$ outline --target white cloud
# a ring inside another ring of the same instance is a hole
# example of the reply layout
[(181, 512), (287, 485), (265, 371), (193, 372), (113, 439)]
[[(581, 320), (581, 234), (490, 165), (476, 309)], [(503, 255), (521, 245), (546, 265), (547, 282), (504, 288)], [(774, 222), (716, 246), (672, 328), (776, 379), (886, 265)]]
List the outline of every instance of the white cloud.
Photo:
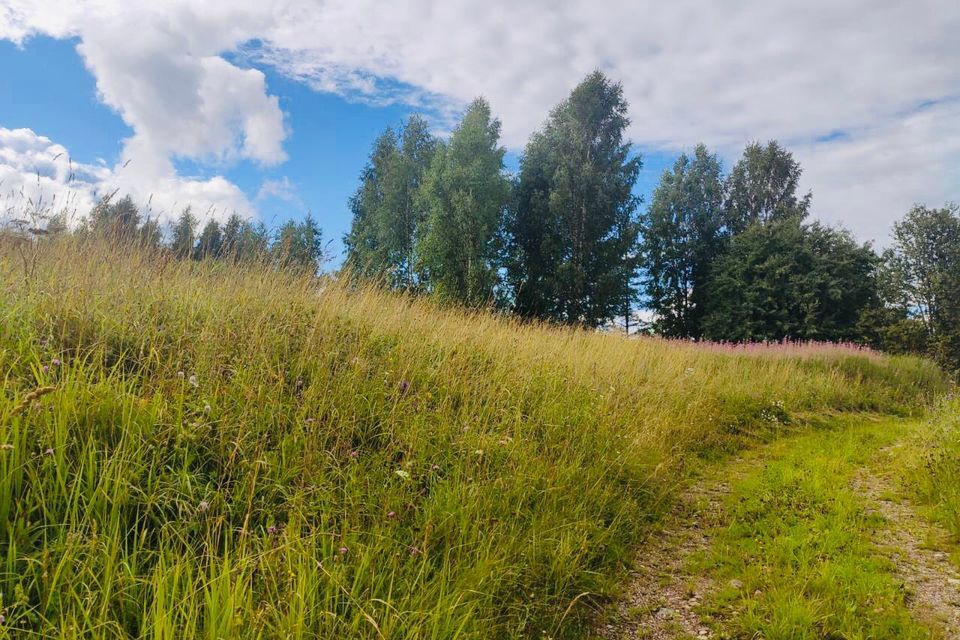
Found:
[(0, 127), (0, 219), (6, 220), (22, 218), (31, 213), (64, 213), (72, 217), (82, 215), (90, 210), (96, 199), (98, 190), (110, 177), (110, 170), (102, 166), (71, 163), (67, 149), (45, 137), (37, 135), (29, 129), (8, 129)]
[[(80, 37), (80, 49), (103, 97), (135, 130), (124, 156), (149, 166), (178, 155), (218, 163), (243, 158), (265, 163), (283, 161), (284, 122), (276, 98), (267, 94), (262, 73), (230, 63), (224, 54), (239, 51), (317, 89), (376, 104), (401, 102), (432, 111), (442, 122), (476, 94), (485, 94), (502, 119), (505, 143), (517, 149), (578, 80), (597, 66), (623, 82), (633, 118), (630, 135), (642, 145), (674, 152), (703, 140), (730, 158), (750, 139), (780, 138), (806, 163), (806, 183), (814, 192), (814, 208), (830, 220), (841, 220), (868, 237), (901, 213), (905, 202), (960, 198), (953, 168), (960, 164), (955, 144), (960, 121), (956, 108), (938, 106), (916, 111), (926, 101), (948, 106), (960, 93), (960, 5), (954, 0), (812, 0), (808, 2), (733, 0), (729, 2), (610, 0), (529, 0), (412, 0), (392, 4), (369, 0), (287, 0), (279, 2), (174, 0), (162, 3), (128, 0), (49, 1), (0, 0), (0, 37), (21, 40), (33, 33)], [(823, 144), (815, 141), (837, 130), (848, 135)]]
[(115, 192), (129, 194), (153, 217), (163, 222), (171, 221), (184, 206), (191, 204), (202, 221), (211, 216), (223, 221), (233, 210), (248, 217), (254, 214), (254, 208), (240, 189), (221, 176), (203, 179), (177, 175), (167, 159), (154, 157), (158, 164), (142, 166), (132, 162), (125, 166), (110, 168), (101, 164), (73, 163), (66, 148), (29, 129), (7, 129), (0, 126), (0, 218), (7, 220), (22, 217), (30, 211), (53, 213), (65, 212), (72, 221), (78, 221), (86, 215), (100, 197)]
[(302, 208), (303, 204), (298, 195), (296, 187), (285, 175), (281, 178), (277, 179), (267, 179), (262, 182), (256, 197), (256, 201), (262, 201), (272, 197), (295, 205)]

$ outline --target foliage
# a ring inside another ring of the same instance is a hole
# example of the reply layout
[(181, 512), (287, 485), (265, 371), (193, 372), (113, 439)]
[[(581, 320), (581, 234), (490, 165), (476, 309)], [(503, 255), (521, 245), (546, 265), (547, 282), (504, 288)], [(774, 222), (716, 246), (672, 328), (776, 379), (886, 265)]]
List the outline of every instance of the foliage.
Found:
[(697, 145), (692, 159), (683, 153), (670, 171), (665, 171), (655, 192), (649, 211), (642, 217), (642, 258), (646, 304), (656, 315), (654, 327), (657, 332), (668, 337), (700, 337), (709, 288), (710, 269), (724, 248), (724, 188), (720, 160), (702, 145)]
[(746, 147), (740, 160), (734, 167), (727, 181), (726, 224), (732, 233), (738, 233), (755, 224), (767, 224), (795, 218), (803, 219), (808, 214), (812, 195), (808, 194), (798, 198), (797, 189), (802, 170), (799, 164), (788, 151), (781, 147), (777, 141), (771, 140), (764, 146), (755, 142)]
[(639, 225), (635, 212), (639, 201), (632, 192), (642, 161), (632, 153), (630, 143), (624, 141), (624, 132), (629, 123), (622, 87), (596, 71), (579, 84), (565, 101), (555, 107), (543, 128), (532, 136), (522, 159), (515, 209), (507, 222), (509, 259), (506, 265), (514, 296), (514, 308), (520, 316), (596, 326), (627, 309), (634, 295), (631, 283), (637, 263)]
[(171, 242), (170, 247), (172, 252), (177, 258), (184, 259), (191, 257), (194, 253), (194, 248), (196, 237), (196, 228), (198, 224), (197, 218), (193, 215), (191, 207), (187, 206), (182, 212), (171, 229)]
[(836, 341), (841, 340), (862, 341), (858, 326), (864, 312), (879, 305), (875, 277), (876, 257), (869, 245), (858, 245), (848, 233), (814, 223), (807, 225), (795, 217), (763, 225), (757, 224), (734, 236), (727, 251), (714, 266), (710, 295), (710, 309), (703, 323), (706, 337), (717, 340), (750, 341), (791, 339)]
[(614, 591), (619, 572), (666, 503), (691, 456), (748, 444), (772, 405), (785, 414), (847, 410), (915, 412), (946, 384), (936, 368), (922, 360), (827, 349), (729, 353), (693, 345), (550, 328), (479, 313), (437, 309), (431, 302), (243, 261), (158, 261), (151, 251), (69, 236), (38, 246), (38, 269), (29, 287), (17, 269), (13, 245), (0, 244), (0, 478), (0, 588), (5, 628), (13, 637), (156, 638), (445, 638), (572, 637), (599, 597)]
[(898, 279), (898, 304), (906, 310), (908, 316), (917, 318), (925, 329), (929, 348), (941, 363), (954, 370), (960, 370), (960, 207), (951, 204), (937, 210), (917, 205), (902, 220), (893, 226), (894, 247), (888, 258), (893, 272)]
[(345, 239), (348, 251), (348, 262), (354, 272), (382, 280), (394, 287), (413, 290), (421, 286), (422, 277), (417, 273), (416, 236), (426, 216), (418, 198), (423, 180), (438, 147), (438, 141), (430, 134), (427, 122), (420, 116), (415, 115), (408, 118), (397, 135), (389, 128), (376, 140), (368, 163), (361, 175), (361, 184), (349, 203), (354, 216), (351, 230)]
[(505, 149), (499, 146), (500, 121), (492, 117), (489, 104), (484, 99), (476, 99), (468, 108), (461, 123), (455, 128), (448, 144), (439, 146), (420, 190), (420, 203), (427, 215), (418, 234), (418, 256), (422, 272), (432, 290), (442, 298), (455, 300), (471, 306), (486, 305), (493, 301), (498, 280), (498, 255), (496, 241), (503, 213), (509, 201), (511, 185), (504, 173), (503, 160)]

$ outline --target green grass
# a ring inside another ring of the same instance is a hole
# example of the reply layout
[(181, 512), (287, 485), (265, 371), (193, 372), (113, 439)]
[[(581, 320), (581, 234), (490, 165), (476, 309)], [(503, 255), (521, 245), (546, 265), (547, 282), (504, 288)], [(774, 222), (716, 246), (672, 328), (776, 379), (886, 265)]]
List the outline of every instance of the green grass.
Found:
[[(960, 398), (955, 397), (944, 401), (940, 409), (916, 436), (905, 449), (897, 467), (904, 489), (913, 500), (926, 507), (927, 515), (944, 526), (952, 536), (952, 541), (955, 545), (960, 544)], [(954, 556), (960, 567), (960, 551)]]
[[(529, 325), (494, 316), (439, 308), (429, 302), (256, 267), (190, 263), (67, 240), (38, 247), (36, 270), (26, 277), (14, 249), (0, 242), (0, 591), (4, 632), (13, 637), (116, 638), (484, 638), (577, 636), (597, 601), (614, 592), (643, 532), (659, 517), (692, 461), (767, 440), (798, 415), (830, 411), (920, 413), (947, 384), (937, 369), (925, 361), (822, 348), (754, 350), (743, 352)], [(29, 393), (49, 387), (51, 392), (30, 400)]]
[(871, 421), (860, 418), (839, 420), (829, 429), (814, 430), (765, 448), (761, 462), (746, 463), (744, 475), (734, 480), (711, 549), (693, 563), (714, 577), (719, 587), (708, 600), (705, 612), (722, 622), (721, 627), (729, 637), (794, 639), (845, 638), (879, 639), (931, 638), (931, 631), (912, 619), (891, 561), (875, 544), (876, 534), (885, 524), (882, 516), (870, 512), (851, 484), (857, 470), (870, 462), (879, 449), (907, 433), (906, 424), (895, 421)]

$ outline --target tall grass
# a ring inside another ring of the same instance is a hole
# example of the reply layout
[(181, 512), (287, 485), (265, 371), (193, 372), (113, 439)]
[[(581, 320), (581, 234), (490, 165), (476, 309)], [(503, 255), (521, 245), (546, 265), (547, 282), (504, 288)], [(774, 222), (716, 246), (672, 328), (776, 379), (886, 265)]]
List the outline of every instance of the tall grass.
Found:
[(960, 542), (960, 397), (946, 398), (936, 414), (917, 435), (910, 447), (900, 459), (901, 473), (906, 488), (919, 503), (930, 507), (934, 518), (942, 523), (952, 536), (954, 542)]
[(738, 352), (525, 324), (490, 315), (439, 308), (427, 301), (256, 267), (175, 261), (134, 250), (117, 251), (98, 243), (64, 240), (40, 246), (34, 272), (26, 279), (10, 247), (0, 248), (0, 535), (2, 628), (17, 636), (108, 638), (469, 638), (573, 636), (597, 599), (612, 592), (641, 535), (657, 517), (691, 460), (749, 444), (808, 412), (917, 413), (947, 384), (933, 364), (825, 348)]

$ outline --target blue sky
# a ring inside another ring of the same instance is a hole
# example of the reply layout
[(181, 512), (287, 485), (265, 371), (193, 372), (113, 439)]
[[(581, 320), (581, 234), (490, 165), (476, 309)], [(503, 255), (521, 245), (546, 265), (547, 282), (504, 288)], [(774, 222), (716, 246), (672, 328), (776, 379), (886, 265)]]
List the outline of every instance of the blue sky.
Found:
[[(347, 203), (375, 138), (386, 127), (396, 125), (416, 109), (404, 104), (375, 106), (345, 99), (335, 94), (318, 92), (267, 67), (263, 67), (269, 92), (278, 96), (289, 134), (283, 146), (289, 158), (278, 166), (266, 167), (250, 160), (231, 164), (179, 160), (175, 163), (181, 173), (194, 176), (221, 174), (240, 187), (257, 206), (259, 218), (273, 227), (290, 218), (301, 218), (309, 212), (318, 219), (337, 253), (341, 250), (340, 239), (350, 226), (350, 215)], [(95, 79), (76, 50), (77, 38), (61, 40), (39, 35), (18, 46), (8, 41), (0, 41), (0, 127), (30, 129), (67, 147), (74, 162), (92, 164), (102, 160), (110, 167), (120, 159), (123, 139), (134, 133), (117, 112), (98, 100)], [(673, 162), (677, 154), (638, 149), (644, 160), (644, 167), (635, 192), (648, 201), (662, 170)], [(289, 199), (273, 196), (257, 198), (265, 179), (289, 182)], [(507, 171), (516, 171), (520, 153), (511, 150), (507, 157)]]
[(413, 111), (425, 113), (439, 131), (449, 130), (461, 109), (476, 95), (485, 95), (502, 121), (509, 168), (514, 170), (526, 139), (584, 75), (598, 67), (623, 84), (632, 122), (628, 132), (645, 163), (636, 191), (647, 200), (661, 172), (681, 153), (703, 141), (731, 167), (746, 143), (776, 138), (786, 144), (805, 168), (801, 188), (813, 191), (813, 216), (848, 228), (862, 239), (884, 243), (893, 222), (917, 202), (935, 205), (960, 198), (960, 7), (954, 0), (918, 0), (914, 3), (815, 0), (802, 4), (763, 0), (707, 4), (697, 1), (607, 0), (601, 6), (591, 1), (425, 0), (385, 3), (374, 0), (275, 0), (172, 0), (159, 4), (145, 0), (0, 0), (0, 180), (5, 211), (11, 209), (11, 194), (58, 199), (83, 212), (102, 193), (117, 190), (130, 194), (165, 221), (187, 204), (221, 219), (234, 210), (274, 225), (312, 211), (337, 247), (350, 222), (347, 204), (374, 137)]

